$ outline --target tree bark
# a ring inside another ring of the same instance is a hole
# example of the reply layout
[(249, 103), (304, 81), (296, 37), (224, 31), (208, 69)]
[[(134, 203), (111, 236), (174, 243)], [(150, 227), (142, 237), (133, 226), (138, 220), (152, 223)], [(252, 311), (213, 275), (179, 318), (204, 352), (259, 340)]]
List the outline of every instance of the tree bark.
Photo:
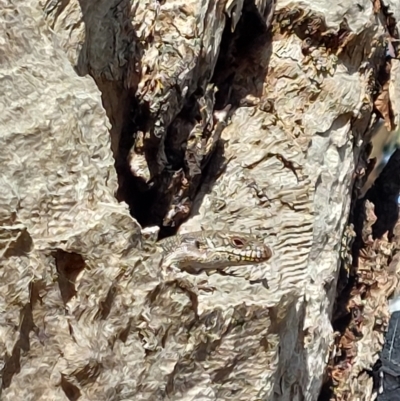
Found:
[[(373, 379), (366, 373), (377, 360), (387, 319), (386, 300), (397, 283), (397, 268), (386, 269), (396, 251), (395, 213), (390, 225), (394, 238), (372, 236), (373, 198), (355, 203), (368, 174), (368, 144), (380, 116), (392, 130), (399, 124), (399, 66), (394, 58), (400, 10), (395, 1), (340, 1), (232, 0), (152, 1), (31, 1), (21, 4), (0, 0), (2, 34), (0, 41), (1, 134), (0, 257), (0, 363), (3, 400), (317, 400), (325, 383), (321, 399), (372, 399)], [(258, 233), (274, 251), (272, 260), (254, 267), (230, 268), (221, 273), (193, 275), (183, 272), (167, 279), (160, 268), (161, 256), (145, 245), (146, 229), (160, 227), (160, 236), (211, 228)], [(360, 280), (359, 268), (375, 273), (377, 260), (387, 286)], [(357, 319), (359, 337), (351, 338), (347, 316), (355, 310), (369, 319)], [(360, 251), (383, 245), (387, 248), (362, 265)], [(360, 285), (367, 298), (364, 311), (360, 306)], [(381, 311), (377, 328), (373, 305)]]

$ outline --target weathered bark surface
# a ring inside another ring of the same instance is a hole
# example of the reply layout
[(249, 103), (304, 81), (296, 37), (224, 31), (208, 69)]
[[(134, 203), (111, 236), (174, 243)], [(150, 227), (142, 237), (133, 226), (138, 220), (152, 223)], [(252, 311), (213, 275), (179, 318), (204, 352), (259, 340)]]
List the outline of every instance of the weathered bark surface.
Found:
[[(0, 89), (2, 93), (1, 134), (1, 179), (0, 355), (3, 400), (201, 400), (316, 400), (320, 392), (333, 340), (331, 316), (335, 300), (343, 232), (348, 219), (355, 171), (375, 122), (373, 106), (377, 94), (384, 93), (375, 108), (396, 127), (399, 115), (388, 107), (399, 105), (399, 67), (396, 61), (382, 78), (386, 42), (400, 16), (395, 14), (389, 24), (379, 1), (277, 1), (152, 1), (32, 1), (20, 6), (0, 0)], [(264, 236), (275, 254), (271, 262), (254, 267), (229, 269), (225, 273), (166, 276), (160, 268), (160, 256), (143, 247), (139, 223), (161, 226), (161, 235), (204, 228), (252, 231)], [(373, 354), (357, 364), (367, 370), (374, 363), (378, 349), (374, 345)], [(365, 377), (362, 384), (366, 401), (372, 391), (372, 379)], [(387, 3), (392, 13), (399, 13), (394, 1)]]

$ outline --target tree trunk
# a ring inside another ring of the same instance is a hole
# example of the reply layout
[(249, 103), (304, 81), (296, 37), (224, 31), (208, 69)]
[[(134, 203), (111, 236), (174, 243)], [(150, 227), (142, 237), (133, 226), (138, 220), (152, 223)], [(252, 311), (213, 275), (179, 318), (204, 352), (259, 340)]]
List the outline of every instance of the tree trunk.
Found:
[[(395, 1), (305, 1), (232, 0), (153, 1), (33, 1), (21, 3), (0, 0), (2, 34), (0, 42), (1, 134), (1, 195), (0, 340), (3, 400), (317, 400), (325, 383), (321, 399), (370, 400), (374, 391), (370, 370), (378, 358), (388, 317), (386, 301), (396, 284), (396, 266), (386, 270), (396, 249), (395, 212), (386, 231), (378, 235), (373, 232), (374, 219), (387, 218), (374, 215), (374, 196), (355, 202), (368, 175), (368, 144), (380, 116), (391, 131), (399, 123), (399, 63), (394, 57), (400, 11)], [(222, 273), (180, 274), (167, 280), (160, 268), (161, 256), (143, 244), (149, 227), (160, 227), (159, 237), (207, 228), (259, 233), (274, 252), (270, 262), (251, 267), (228, 268)], [(375, 252), (369, 259), (363, 258), (362, 249)], [(365, 280), (367, 273), (382, 280)]]

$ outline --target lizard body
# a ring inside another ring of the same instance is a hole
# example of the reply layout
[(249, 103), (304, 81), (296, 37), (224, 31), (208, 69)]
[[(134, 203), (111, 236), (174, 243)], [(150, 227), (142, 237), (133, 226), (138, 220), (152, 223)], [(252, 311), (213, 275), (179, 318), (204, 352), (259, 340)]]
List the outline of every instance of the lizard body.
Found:
[(164, 265), (176, 267), (194, 271), (220, 269), (231, 266), (247, 265), (259, 263), (263, 262), (269, 259), (272, 255), (271, 249), (265, 245), (253, 235), (228, 231), (207, 230), (203, 231), (180, 234), (160, 240), (157, 244), (161, 249), (164, 256)]

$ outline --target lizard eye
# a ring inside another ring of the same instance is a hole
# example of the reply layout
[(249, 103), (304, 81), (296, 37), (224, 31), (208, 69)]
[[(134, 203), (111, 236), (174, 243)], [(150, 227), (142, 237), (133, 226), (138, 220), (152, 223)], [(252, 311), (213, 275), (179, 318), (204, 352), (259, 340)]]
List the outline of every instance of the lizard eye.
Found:
[(232, 238), (232, 241), (235, 246), (239, 248), (242, 248), (244, 246), (244, 242), (239, 238), (235, 237), (236, 238)]

